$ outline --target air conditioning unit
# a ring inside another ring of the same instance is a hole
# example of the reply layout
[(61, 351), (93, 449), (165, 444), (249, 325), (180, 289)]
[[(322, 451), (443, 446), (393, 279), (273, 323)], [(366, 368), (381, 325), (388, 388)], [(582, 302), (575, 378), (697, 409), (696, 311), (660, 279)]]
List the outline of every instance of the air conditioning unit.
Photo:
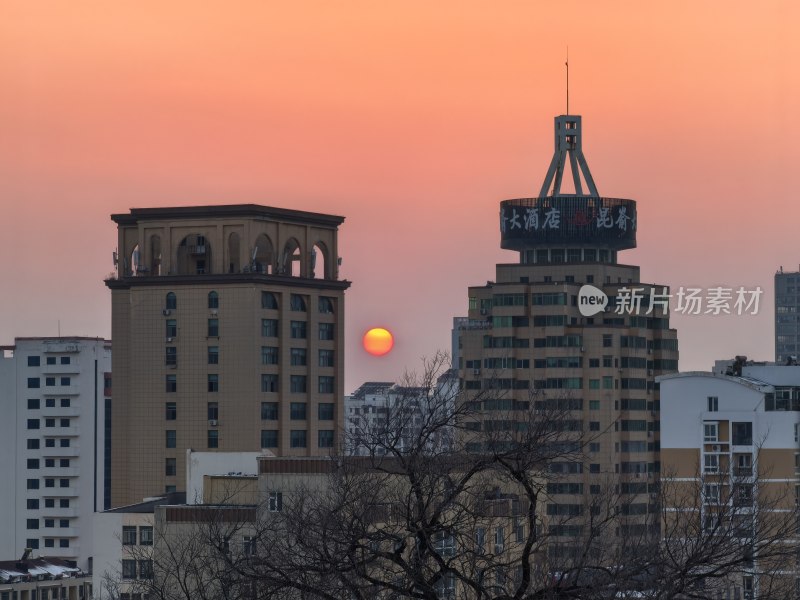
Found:
[(171, 314), (171, 310), (169, 309), (164, 309), (163, 308), (162, 313), (164, 316), (168, 316)]
[(480, 369), (474, 369), (473, 371), (473, 375), (475, 376), (479, 376), (480, 374)]
[(213, 316), (217, 316), (218, 314), (218, 309), (211, 309), (210, 314)]
[(214, 419), (209, 419), (208, 422), (209, 426), (215, 427), (219, 425), (218, 420)]
[(721, 450), (721, 445), (715, 444), (716, 445), (712, 445), (712, 451), (715, 452), (720, 452)]
[(172, 343), (173, 341), (173, 337), (166, 337), (166, 343)]
[(585, 347), (582, 346), (580, 349), (580, 352), (585, 352)]

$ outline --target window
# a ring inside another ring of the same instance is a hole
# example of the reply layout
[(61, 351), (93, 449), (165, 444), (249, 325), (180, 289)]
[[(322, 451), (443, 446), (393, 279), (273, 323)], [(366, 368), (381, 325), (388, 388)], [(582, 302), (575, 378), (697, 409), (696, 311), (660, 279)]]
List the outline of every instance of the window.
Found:
[(719, 501), (719, 484), (706, 484), (704, 487), (704, 504), (717, 504)]
[(290, 391), (293, 393), (306, 393), (306, 379), (307, 379), (305, 375), (290, 375)]
[(32, 489), (39, 489), (40, 485), (39, 479), (27, 479), (27, 489), (31, 490)]
[(290, 430), (290, 448), (305, 448), (307, 445), (307, 432), (304, 430)]
[(219, 392), (219, 378), (218, 374), (207, 374), (207, 386), (208, 392)]
[(261, 430), (261, 448), (276, 448), (278, 445), (278, 430)]
[[(26, 540), (26, 547), (33, 549), (39, 549), (39, 539), (35, 538), (30, 538)], [(4, 596), (3, 600), (7, 600), (8, 596)]]
[(140, 543), (141, 545), (152, 546), (153, 544), (153, 526), (139, 526)]
[(714, 396), (708, 396), (707, 399), (707, 412), (716, 412), (719, 410), (718, 397)]
[(603, 389), (613, 389), (613, 377), (611, 376), (603, 376), (602, 380), (603, 384)]
[(55, 365), (56, 363), (56, 357), (54, 356), (50, 356), (46, 357), (46, 364), (49, 365)]
[(177, 337), (177, 320), (173, 319), (167, 319), (166, 322), (166, 338), (173, 338)]
[(594, 421), (590, 421), (589, 426), (589, 430), (592, 431), (600, 431), (600, 422)]
[(592, 390), (600, 389), (600, 380), (598, 379), (589, 379), (589, 389)]
[(70, 439), (68, 438), (63, 438), (65, 439), (60, 439), (59, 442), (60, 447), (70, 447)]
[(307, 404), (300, 402), (292, 402), (290, 405), (290, 420), (306, 420), (307, 416)]
[(261, 352), (261, 360), (262, 364), (267, 365), (277, 365), (279, 356), (277, 347), (268, 346), (264, 347), (262, 345)]
[(138, 561), (139, 573), (140, 579), (153, 579), (153, 565), (152, 560), (148, 559), (143, 559)]
[(28, 409), (31, 410), (35, 410), (40, 408), (40, 400), (38, 399), (28, 399), (27, 404)]
[(706, 454), (704, 457), (704, 473), (717, 473), (719, 470), (719, 456), (715, 454)]
[(261, 292), (261, 304), (262, 308), (267, 309), (273, 310), (278, 309), (278, 303), (277, 298), (275, 294), (271, 292)]
[(292, 311), (307, 312), (307, 306), (305, 298), (303, 296), (296, 294), (291, 294), (290, 299), (290, 308)]
[(334, 323), (319, 323), (319, 340), (334, 340)]
[(55, 444), (56, 440), (52, 438), (49, 438), (45, 440), (45, 447), (47, 448), (51, 448), (55, 447)]
[(47, 408), (51, 408), (55, 407), (55, 399), (51, 398), (49, 398), (45, 400), (45, 405)]
[(282, 493), (273, 491), (274, 492), (269, 492), (268, 501), (268, 510), (271, 512), (282, 512)]
[(600, 401), (598, 400), (590, 400), (589, 403), (589, 409), (592, 410), (599, 410), (600, 408)]
[(718, 441), (718, 423), (714, 422), (705, 422), (704, 425), (704, 442), (714, 442)]
[(208, 295), (208, 309), (219, 309), (219, 298), (217, 292), (211, 291)]
[(165, 364), (168, 366), (176, 366), (177, 362), (177, 347), (165, 347)]
[(27, 388), (31, 389), (34, 388), (40, 388), (40, 379), (38, 378), (28, 378), (27, 381)]
[(177, 390), (177, 376), (174, 374), (167, 374), (165, 380), (165, 389), (166, 393), (175, 393)]
[(261, 402), (261, 420), (278, 420), (278, 402)]
[(62, 398), (60, 401), (60, 405), (63, 409), (64, 408), (70, 407), (70, 399), (68, 398)]
[(210, 420), (219, 420), (219, 408), (217, 402), (209, 402), (207, 405), (207, 418)]
[(55, 418), (46, 418), (45, 421), (45, 427), (50, 428), (55, 427)]
[(261, 379), (261, 392), (278, 392), (278, 374), (262, 374)]
[(61, 419), (60, 420), (60, 427), (69, 427), (70, 425), (70, 419), (68, 418), (63, 418)]
[(733, 445), (752, 445), (752, 422), (732, 422), (732, 441)]
[(27, 509), (31, 510), (35, 510), (39, 509), (39, 500), (37, 499), (28, 499), (27, 502)]
[(46, 458), (48, 459), (45, 459), (45, 468), (54, 468), (55, 466), (55, 459), (50, 458)]
[(334, 420), (334, 403), (320, 403), (318, 406), (318, 420)]
[(176, 476), (177, 472), (176, 459), (174, 458), (165, 458), (165, 476)]
[(307, 323), (304, 321), (290, 321), (291, 338), (296, 339), (307, 339)]
[(27, 449), (39, 449), (40, 447), (40, 440), (38, 439), (28, 439), (27, 442)]
[(291, 348), (291, 365), (296, 366), (307, 366), (307, 352), (305, 348)]
[(504, 528), (501, 526), (495, 528), (494, 554), (501, 554), (504, 550), (504, 542), (505, 544)]
[(51, 538), (46, 538), (45, 541), (45, 547), (50, 547), (50, 548), (54, 547), (55, 540)]
[(39, 459), (27, 459), (27, 469), (39, 469), (40, 465)]
[(30, 367), (36, 367), (40, 366), (40, 358), (38, 355), (34, 356), (32, 355), (27, 357), (27, 365)]
[(334, 367), (334, 350), (329, 350), (319, 349), (319, 367)]
[(63, 459), (59, 459), (59, 466), (62, 468), (69, 468), (70, 466), (70, 459), (66, 459), (62, 458)]
[(613, 345), (613, 336), (610, 334), (603, 334), (602, 339), (602, 346), (605, 347), (612, 347)]
[(166, 443), (165, 448), (176, 448), (176, 430), (166, 430)]
[(208, 328), (207, 337), (219, 337), (219, 320), (215, 318), (213, 319), (208, 319)]
[(137, 541), (137, 528), (134, 526), (122, 526), (122, 545), (136, 545)]
[(219, 364), (219, 348), (216, 346), (209, 346), (208, 349), (207, 360), (208, 364)]
[(319, 313), (325, 314), (329, 314), (334, 312), (334, 298), (322, 296), (320, 296), (318, 300), (318, 309)]
[(208, 430), (207, 435), (207, 448), (219, 448), (219, 436), (217, 430)]
[(165, 308), (169, 310), (173, 310), (177, 309), (177, 303), (176, 294), (172, 292), (168, 292), (166, 296), (165, 304)]
[(334, 443), (334, 430), (318, 430), (318, 448), (332, 448)]
[(37, 519), (27, 519), (26, 522), (26, 528), (29, 529), (39, 529), (39, 520)]
[(132, 559), (122, 559), (122, 579), (136, 579), (136, 569), (137, 561)]
[(169, 402), (165, 404), (165, 419), (169, 421), (170, 420), (177, 420), (177, 406), (175, 402)]
[(60, 499), (59, 502), (59, 507), (62, 508), (69, 508), (70, 506), (70, 500), (68, 499)]
[(40, 427), (40, 420), (38, 419), (27, 419), (27, 429), (31, 430), (34, 429), (39, 429)]
[(318, 387), (319, 393), (324, 394), (330, 394), (334, 393), (334, 377), (330, 376), (319, 376)]
[(68, 488), (69, 486), (70, 480), (66, 478), (63, 478), (59, 479), (59, 487), (64, 488)]
[(61, 377), (60, 380), (60, 385), (63, 386), (69, 386), (71, 383), (71, 378), (69, 377)]
[(278, 337), (278, 320), (274, 319), (262, 319), (262, 337)]

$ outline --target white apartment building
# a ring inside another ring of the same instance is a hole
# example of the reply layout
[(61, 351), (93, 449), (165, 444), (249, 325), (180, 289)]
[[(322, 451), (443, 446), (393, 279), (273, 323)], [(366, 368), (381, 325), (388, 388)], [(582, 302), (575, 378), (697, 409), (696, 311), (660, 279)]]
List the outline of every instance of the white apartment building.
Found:
[(100, 338), (70, 337), (16, 338), (14, 345), (1, 347), (0, 370), (0, 452), (4, 458), (0, 464), (0, 555), (4, 557), (21, 556), (25, 548), (31, 548), (33, 556), (45, 556), (74, 561), (82, 571), (91, 571), (93, 512), (103, 509), (110, 496), (108, 487), (110, 439), (106, 432), (110, 415), (111, 342)]

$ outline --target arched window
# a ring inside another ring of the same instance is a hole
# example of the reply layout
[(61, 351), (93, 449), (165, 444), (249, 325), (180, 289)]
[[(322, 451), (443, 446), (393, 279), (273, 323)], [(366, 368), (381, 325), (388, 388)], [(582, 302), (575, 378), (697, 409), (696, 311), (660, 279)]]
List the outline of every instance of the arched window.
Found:
[(254, 272), (268, 274), (272, 274), (275, 260), (272, 242), (266, 234), (262, 233), (256, 239), (256, 244), (253, 252), (251, 268)]
[(176, 294), (172, 292), (168, 292), (166, 296), (166, 304), (165, 309), (175, 310), (177, 307), (177, 303)]
[(331, 272), (332, 274), (331, 267), (329, 264), (327, 247), (321, 242), (317, 242), (313, 247), (311, 251), (311, 278), (332, 279)]
[(160, 236), (156, 235), (152, 235), (150, 239), (150, 273), (153, 275), (161, 275), (161, 247)]
[(334, 308), (333, 299), (329, 297), (320, 296), (318, 301), (318, 305), (319, 313), (325, 314), (329, 314), (334, 312)]
[(228, 242), (228, 273), (237, 273), (241, 270), (240, 237), (238, 233), (233, 232), (229, 235)]
[(304, 272), (301, 264), (302, 260), (302, 253), (299, 242), (294, 238), (290, 238), (284, 247), (280, 263), (281, 274), (291, 276), (299, 277)]
[(306, 302), (303, 296), (296, 294), (292, 294), (290, 298), (290, 307), (292, 311), (297, 311), (306, 312)]
[(219, 308), (219, 300), (217, 292), (211, 291), (208, 295), (208, 309), (215, 309)]
[(278, 309), (278, 301), (275, 293), (263, 291), (261, 295), (261, 302), (262, 308), (267, 309)]

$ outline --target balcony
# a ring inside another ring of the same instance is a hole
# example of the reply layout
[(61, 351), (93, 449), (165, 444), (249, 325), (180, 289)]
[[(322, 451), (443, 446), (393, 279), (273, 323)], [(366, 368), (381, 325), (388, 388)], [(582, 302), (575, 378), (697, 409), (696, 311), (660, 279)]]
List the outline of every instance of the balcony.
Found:
[(71, 426), (69, 427), (59, 427), (49, 428), (45, 429), (44, 434), (44, 438), (51, 437), (78, 437), (80, 434), (80, 428), (76, 426)]
[(75, 518), (79, 517), (79, 509), (76, 507), (65, 508), (56, 507), (52, 508), (41, 508), (41, 516), (45, 518)]
[(46, 477), (77, 477), (81, 474), (79, 468), (75, 467), (64, 468), (60, 467), (46, 467), (41, 470), (41, 476)]
[(54, 407), (42, 407), (42, 416), (46, 418), (48, 417), (53, 418), (80, 417), (81, 412), (79, 406), (72, 405), (68, 407), (62, 407), (58, 405)]
[(67, 458), (76, 457), (80, 455), (80, 446), (75, 444), (74, 444), (69, 447), (61, 447), (57, 445), (56, 447), (48, 447), (42, 448), (41, 453), (43, 457), (48, 457), (58, 458), (62, 457)]
[(80, 495), (80, 490), (75, 487), (52, 487), (42, 489), (41, 497), (48, 498), (76, 497)]

